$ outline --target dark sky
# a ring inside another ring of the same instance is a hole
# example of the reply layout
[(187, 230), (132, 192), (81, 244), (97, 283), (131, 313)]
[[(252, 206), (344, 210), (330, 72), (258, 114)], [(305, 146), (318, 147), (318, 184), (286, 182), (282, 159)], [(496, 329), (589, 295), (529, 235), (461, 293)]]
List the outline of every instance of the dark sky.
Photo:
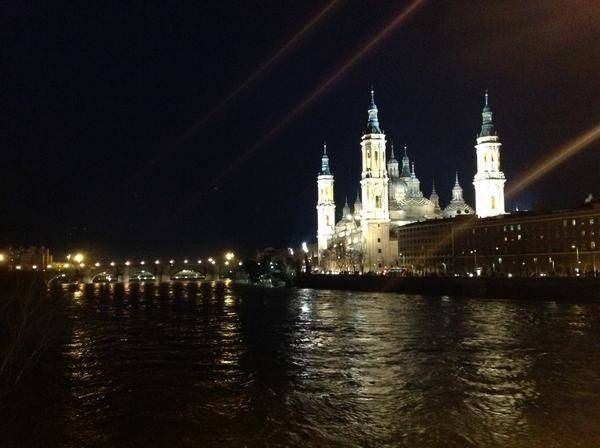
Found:
[[(313, 239), (316, 231), (316, 181), (322, 143), (326, 138), (336, 179), (336, 198), (340, 207), (346, 194), (354, 198), (360, 174), (360, 137), (366, 121), (369, 86), (374, 84), (383, 130), (398, 146), (407, 143), (425, 194), (429, 194), (433, 177), (443, 203), (448, 201), (454, 171), (459, 169), (466, 198), (473, 204), (474, 140), (479, 125), (483, 91), (488, 87), (497, 127), (503, 143), (502, 167), (509, 181), (536, 164), (557, 147), (598, 124), (600, 107), (600, 4), (595, 0), (465, 1), (429, 1), (356, 64), (270, 140), (239, 163), (239, 158), (396, 16), (410, 2), (342, 0), (273, 65), (219, 113), (189, 135), (188, 130), (235, 89), (328, 3), (324, 1), (202, 1), (86, 2), (4, 2), (2, 9), (2, 175), (0, 241), (50, 245), (61, 251), (72, 233), (74, 241), (87, 240), (110, 252), (125, 255), (162, 254), (184, 255), (201, 254), (224, 247), (247, 248), (290, 245)], [(538, 202), (553, 208), (578, 205), (589, 192), (599, 195), (600, 147), (595, 143), (513, 198), (507, 206), (526, 208)]]

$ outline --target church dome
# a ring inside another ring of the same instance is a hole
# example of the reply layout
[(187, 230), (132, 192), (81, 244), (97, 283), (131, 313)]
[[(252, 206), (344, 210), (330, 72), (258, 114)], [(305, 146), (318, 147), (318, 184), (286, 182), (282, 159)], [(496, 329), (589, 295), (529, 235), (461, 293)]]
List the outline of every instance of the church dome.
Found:
[(393, 179), (390, 183), (390, 196), (397, 201), (402, 201), (406, 197), (408, 190), (408, 186), (406, 182), (398, 177)]

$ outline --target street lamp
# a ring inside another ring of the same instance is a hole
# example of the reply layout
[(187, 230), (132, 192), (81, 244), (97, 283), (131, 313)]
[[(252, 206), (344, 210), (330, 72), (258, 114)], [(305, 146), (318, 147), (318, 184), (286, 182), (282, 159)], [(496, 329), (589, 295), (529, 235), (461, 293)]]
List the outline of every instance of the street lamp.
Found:
[(578, 246), (574, 245), (572, 245), (572, 248), (575, 249), (576, 253), (576, 262), (577, 264), (575, 270), (578, 274), (579, 270), (579, 266), (580, 262), (579, 251)]
[(83, 254), (79, 253), (77, 253), (73, 258), (76, 263), (82, 263), (84, 259), (84, 258)]
[(235, 256), (233, 252), (228, 252), (225, 254), (225, 258), (227, 261), (231, 261)]

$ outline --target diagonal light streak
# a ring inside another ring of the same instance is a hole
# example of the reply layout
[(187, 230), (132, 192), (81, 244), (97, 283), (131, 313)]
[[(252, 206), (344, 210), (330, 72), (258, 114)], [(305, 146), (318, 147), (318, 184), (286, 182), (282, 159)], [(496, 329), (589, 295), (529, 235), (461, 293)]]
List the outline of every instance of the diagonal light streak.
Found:
[(213, 185), (217, 184), (226, 176), (246, 161), (297, 116), (318, 98), (322, 94), (336, 81), (365, 56), (368, 52), (374, 48), (389, 34), (397, 27), (404, 22), (421, 6), (427, 1), (425, 0), (415, 0), (408, 7), (403, 10), (376, 35), (367, 44), (362, 47), (349, 58), (332, 74), (326, 79), (279, 122), (273, 127), (251, 147), (239, 157), (220, 174), (213, 180)]

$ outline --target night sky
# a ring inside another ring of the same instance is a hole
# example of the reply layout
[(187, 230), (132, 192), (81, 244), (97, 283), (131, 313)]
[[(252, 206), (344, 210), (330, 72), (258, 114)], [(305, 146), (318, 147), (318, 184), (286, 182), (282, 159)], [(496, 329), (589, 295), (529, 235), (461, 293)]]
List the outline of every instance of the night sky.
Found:
[[(381, 126), (397, 148), (407, 144), (425, 195), (429, 195), (433, 178), (443, 204), (448, 202), (455, 169), (459, 171), (466, 198), (473, 206), (474, 147), (485, 89), (489, 89), (495, 124), (503, 143), (502, 168), (510, 182), (556, 148), (596, 125), (600, 117), (600, 4), (595, 0), (465, 1), (428, 1), (347, 71), (308, 106), (253, 152), (248, 151), (411, 2), (395, 1), (338, 1), (326, 15), (241, 93), (206, 122), (201, 119), (248, 78), (329, 2), (323, 1), (200, 1), (186, 2), (5, 2), (2, 7), (2, 174), (0, 243), (46, 244), (60, 251), (71, 241), (120, 255), (201, 255), (226, 247), (249, 250), (266, 246), (285, 247), (316, 238), (316, 181), (323, 141), (327, 141), (335, 183), (339, 214), (345, 195), (354, 200), (360, 173), (360, 138), (366, 122), (369, 88), (374, 85)], [(580, 204), (589, 192), (599, 196), (600, 146), (595, 143), (510, 200), (507, 208), (568, 207)]]

